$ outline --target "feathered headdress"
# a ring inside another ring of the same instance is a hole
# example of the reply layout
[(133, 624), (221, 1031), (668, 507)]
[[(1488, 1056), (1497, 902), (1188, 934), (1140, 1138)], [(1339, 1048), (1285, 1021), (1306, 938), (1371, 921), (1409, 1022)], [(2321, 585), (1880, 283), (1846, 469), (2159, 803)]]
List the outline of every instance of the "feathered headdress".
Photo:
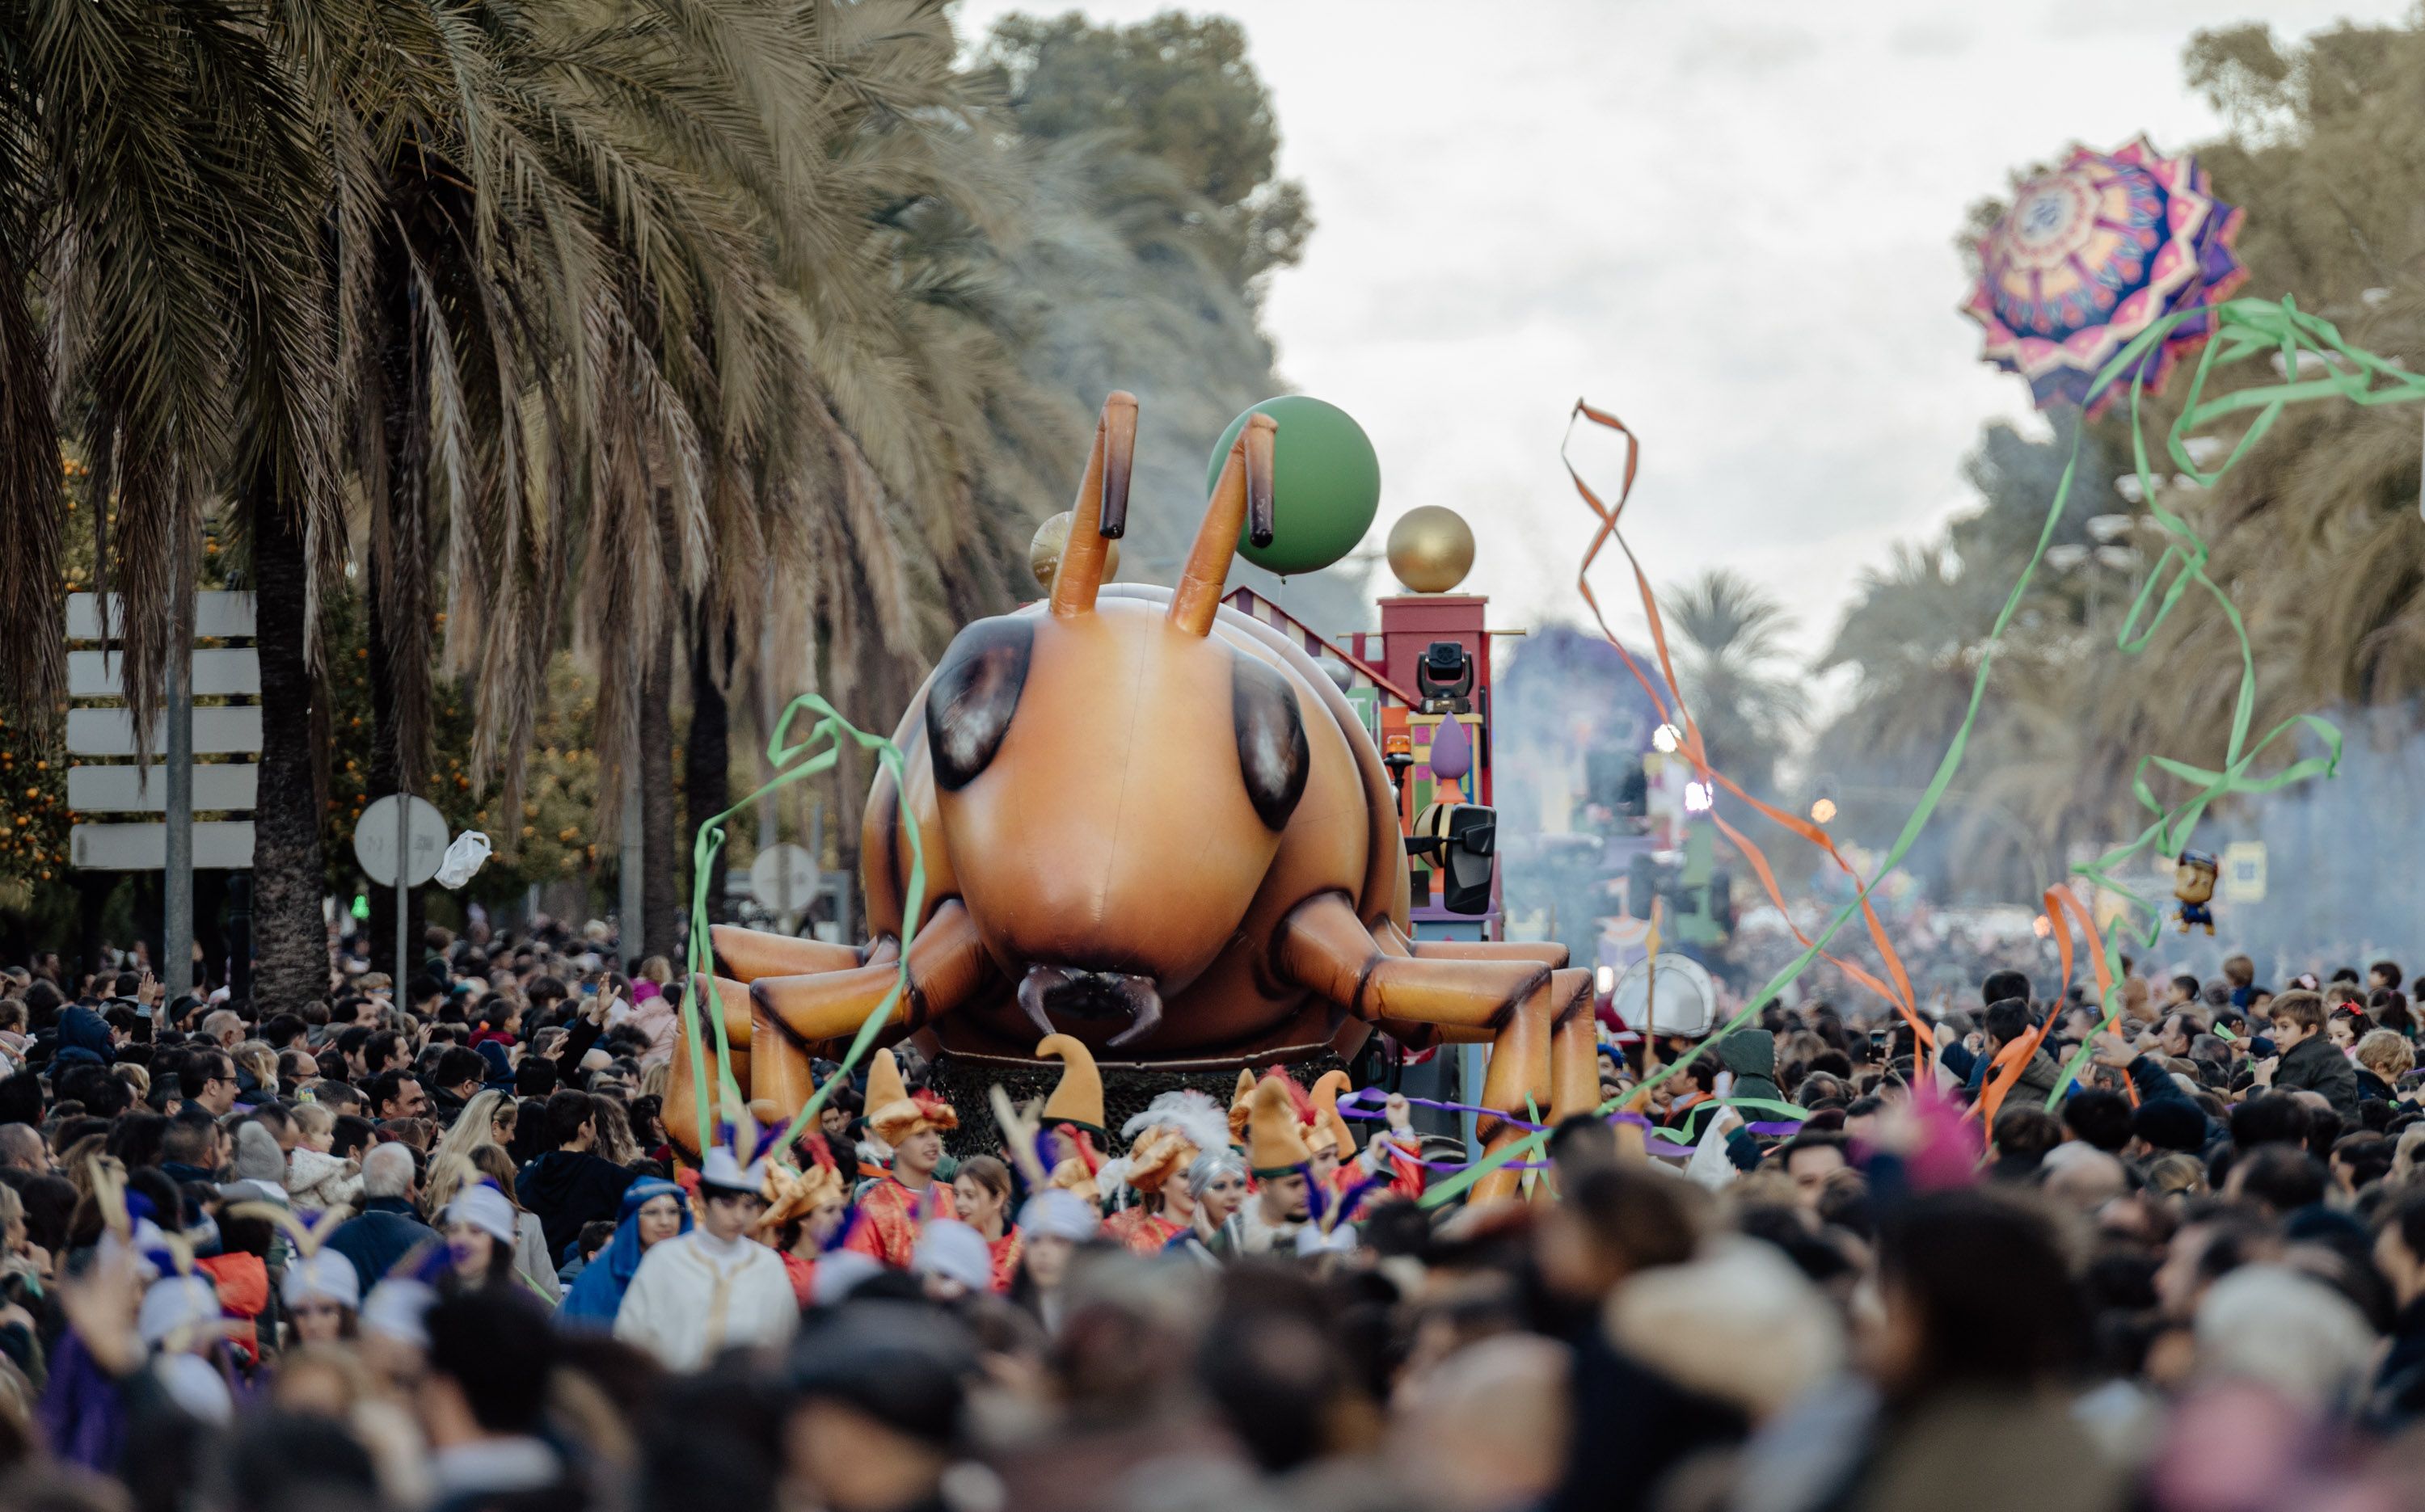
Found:
[(1107, 1187), (1124, 1182), (1141, 1191), (1159, 1191), (1171, 1180), (1181, 1176), (1198, 1154), (1227, 1148), (1230, 1131), (1223, 1110), (1204, 1092), (1188, 1090), (1164, 1093), (1122, 1126), (1121, 1135), (1132, 1142), (1126, 1157), (1106, 1164), (1098, 1178)]

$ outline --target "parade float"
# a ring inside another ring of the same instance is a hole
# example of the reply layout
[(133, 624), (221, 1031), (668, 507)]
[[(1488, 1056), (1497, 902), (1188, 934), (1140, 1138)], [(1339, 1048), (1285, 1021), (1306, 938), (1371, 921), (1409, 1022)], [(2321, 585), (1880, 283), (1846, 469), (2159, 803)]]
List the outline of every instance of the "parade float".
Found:
[[(1393, 540), (1392, 561), (1415, 594), (1385, 602), (1382, 633), (1333, 646), (1244, 589), (1223, 601), (1231, 558), (1242, 551), (1278, 571), (1304, 571), (1352, 548), (1377, 502), (1377, 467), (1353, 421), (1315, 400), (1277, 400), (1242, 415), (1224, 440), (1204, 520), (1175, 588), (1106, 582), (1108, 560), (1126, 525), (1137, 403), (1120, 393), (1106, 402), (1072, 513), (1036, 545), (1050, 588), (1042, 600), (963, 628), (902, 717), (865, 804), (861, 878), (871, 938), (857, 947), (717, 925), (707, 1023), (676, 1062), (665, 1122), (688, 1155), (706, 1122), (702, 1085), (768, 1122), (800, 1123), (820, 1097), (817, 1060), (853, 1064), (872, 1046), (912, 1042), (942, 1086), (1040, 1090), (1060, 1074), (1038, 1042), (1064, 1034), (1089, 1049), (1122, 1106), (1182, 1085), (1227, 1090), (1240, 1072), (1280, 1065), (1307, 1082), (1382, 1032), (1403, 1046), (1489, 1045), (1477, 1103), (1512, 1117), (1579, 1112), (1598, 1103), (1590, 971), (1567, 968), (1565, 947), (1497, 940), (1486, 751), (1487, 643), (1478, 597), (1448, 596), (1471, 560), (1471, 534), (1447, 511), (1423, 512)], [(1477, 1133), (1486, 1147), (1518, 1138), (1516, 1125), (1486, 1116)], [(1289, 533), (1293, 511), (1327, 529), (1326, 542)], [(992, 1130), (973, 1121), (955, 1142), (980, 1150)]]

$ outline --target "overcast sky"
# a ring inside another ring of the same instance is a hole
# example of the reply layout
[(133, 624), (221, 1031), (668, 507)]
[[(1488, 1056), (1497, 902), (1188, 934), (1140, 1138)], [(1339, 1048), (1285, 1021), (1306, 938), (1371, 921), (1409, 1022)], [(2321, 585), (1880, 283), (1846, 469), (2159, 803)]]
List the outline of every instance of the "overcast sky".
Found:
[[(1799, 645), (1823, 645), (1864, 567), (1967, 505), (1960, 463), (1987, 420), (2028, 416), (2026, 386), (1980, 364), (1954, 235), (1969, 204), (2075, 140), (2108, 148), (2144, 131), (2169, 151), (2217, 130), (2215, 119), (2183, 86), (2180, 53), (2195, 28), (2257, 19), (2298, 36), (2339, 19), (2392, 20), (2408, 0), (1233, 0), (1284, 132), (1283, 171), (1306, 182), (1319, 224), (1303, 265), (1276, 277), (1266, 312), (1288, 380), (1355, 413), (1377, 444), (1385, 490), (1372, 548), (1400, 513), (1427, 502), (1459, 509), (1481, 538), (1471, 589), (1493, 595), (1503, 625), (1582, 615), (1572, 579), (1590, 519), (1557, 464), (1559, 438), (1579, 394), (1623, 418), (1645, 437), (1645, 463), (1626, 533), (1662, 588), (1714, 565), (1733, 565), (1776, 592), (1800, 617)], [(1168, 8), (1152, 0), (1091, 0), (1087, 14), (1126, 23)], [(1008, 9), (1065, 9), (968, 0), (960, 15), (971, 36)], [(1633, 597), (1614, 561), (1595, 580), (1612, 610)], [(1582, 453), (1613, 483), (1614, 452)]]

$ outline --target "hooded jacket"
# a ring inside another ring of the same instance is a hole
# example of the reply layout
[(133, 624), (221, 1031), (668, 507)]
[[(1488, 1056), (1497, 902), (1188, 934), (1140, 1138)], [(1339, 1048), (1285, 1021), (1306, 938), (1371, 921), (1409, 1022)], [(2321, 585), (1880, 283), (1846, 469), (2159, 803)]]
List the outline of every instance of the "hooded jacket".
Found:
[(1755, 1098), (1784, 1102), (1784, 1093), (1775, 1078), (1775, 1040), (1768, 1030), (1745, 1029), (1731, 1033), (1718, 1042), (1717, 1057), (1721, 1065), (1734, 1075), (1730, 1098)]
[(493, 1036), (474, 1045), (474, 1052), (481, 1056), (486, 1066), (483, 1084), (487, 1087), (511, 1092), (514, 1087), (516, 1071), (511, 1058), (509, 1038)]
[(82, 1064), (107, 1065), (113, 1050), (108, 1025), (99, 1012), (88, 1007), (77, 1006), (67, 1009), (61, 1017), (57, 1033), (57, 1046), (51, 1063), (56, 1067)]

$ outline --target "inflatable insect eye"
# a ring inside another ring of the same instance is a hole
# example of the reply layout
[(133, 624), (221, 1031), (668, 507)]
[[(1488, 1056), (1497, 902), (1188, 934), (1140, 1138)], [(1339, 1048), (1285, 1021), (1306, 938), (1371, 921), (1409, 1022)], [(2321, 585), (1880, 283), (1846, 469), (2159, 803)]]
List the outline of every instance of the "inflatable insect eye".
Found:
[(925, 722), (936, 784), (944, 790), (957, 791), (988, 767), (1002, 743), (1023, 692), (1033, 649), (1033, 623), (1023, 618), (997, 617), (972, 624), (956, 638), (937, 671), (925, 708)]
[(1234, 657), (1232, 676), (1233, 724), (1243, 779), (1257, 815), (1268, 829), (1283, 830), (1306, 788), (1310, 765), (1310, 750), (1293, 687), (1278, 671), (1251, 657)]

